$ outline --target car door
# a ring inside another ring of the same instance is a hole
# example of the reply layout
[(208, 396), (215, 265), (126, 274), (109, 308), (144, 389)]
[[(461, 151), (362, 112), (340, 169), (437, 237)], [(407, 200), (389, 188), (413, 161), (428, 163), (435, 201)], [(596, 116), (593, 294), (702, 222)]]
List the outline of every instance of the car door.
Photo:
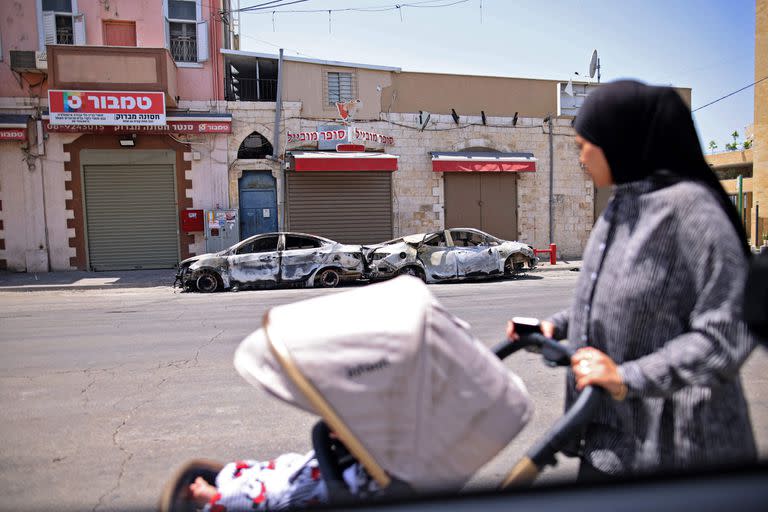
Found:
[(427, 235), (418, 247), (417, 252), (418, 257), (424, 266), (428, 277), (437, 280), (454, 279), (457, 275), (457, 268), (455, 255), (451, 246), (450, 241), (446, 236), (444, 231), (432, 233)]
[(327, 248), (322, 240), (317, 238), (303, 235), (291, 234), (284, 234), (284, 243), (281, 253), (281, 279), (284, 281), (302, 281), (307, 279), (318, 267), (325, 259), (327, 252)]
[(243, 283), (271, 282), (276, 283), (279, 277), (280, 266), (278, 248), (278, 234), (268, 234), (250, 238), (235, 249), (235, 253), (229, 257), (230, 271), (230, 277), (232, 281)]
[(450, 233), (454, 248), (454, 252), (457, 264), (457, 273), (459, 277), (488, 275), (501, 272), (501, 267), (499, 262), (498, 243), (492, 240), (482, 232), (474, 230), (451, 229)]

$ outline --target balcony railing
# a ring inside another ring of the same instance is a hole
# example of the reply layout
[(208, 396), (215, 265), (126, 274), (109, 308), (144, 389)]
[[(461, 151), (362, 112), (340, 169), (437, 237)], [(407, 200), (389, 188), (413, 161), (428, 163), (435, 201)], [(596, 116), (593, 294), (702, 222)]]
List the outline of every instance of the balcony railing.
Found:
[(173, 57), (176, 62), (197, 62), (197, 52), (196, 39), (188, 37), (171, 37), (170, 42), (170, 51)]
[(56, 40), (57, 44), (65, 44), (70, 45), (74, 44), (73, 31), (68, 28), (64, 29), (56, 29)]
[[(236, 77), (237, 83), (230, 81), (227, 85), (227, 101), (259, 101), (272, 102), (276, 101), (277, 79), (253, 79)], [(233, 85), (237, 90), (233, 90)]]

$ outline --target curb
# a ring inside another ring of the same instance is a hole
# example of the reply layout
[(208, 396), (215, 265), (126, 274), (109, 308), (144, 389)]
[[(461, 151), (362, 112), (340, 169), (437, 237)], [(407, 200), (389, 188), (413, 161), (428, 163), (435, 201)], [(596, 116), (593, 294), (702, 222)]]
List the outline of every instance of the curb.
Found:
[(132, 289), (151, 288), (172, 288), (172, 284), (167, 284), (163, 283), (157, 284), (143, 284), (134, 283), (130, 284), (117, 284), (95, 285), (48, 285), (44, 284), (38, 285), (22, 285), (0, 286), (0, 293), (5, 292), (18, 293), (44, 291), (63, 291), (86, 290)]
[[(80, 284), (68, 283), (47, 283), (42, 282), (39, 284), (0, 284), (0, 293), (4, 292), (17, 293), (43, 291), (101, 290), (118, 289), (145, 288), (173, 288), (173, 279), (164, 280), (152, 279), (143, 280), (138, 279), (132, 282), (84, 283)], [(542, 264), (532, 271), (528, 271), (535, 274), (542, 272), (557, 272), (578, 271), (581, 266), (581, 262), (568, 263), (569, 262), (563, 262), (556, 265)]]

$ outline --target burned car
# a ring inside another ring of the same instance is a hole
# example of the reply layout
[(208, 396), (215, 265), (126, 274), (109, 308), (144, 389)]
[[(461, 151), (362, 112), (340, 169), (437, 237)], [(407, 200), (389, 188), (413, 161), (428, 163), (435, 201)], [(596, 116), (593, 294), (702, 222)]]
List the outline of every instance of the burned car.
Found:
[(261, 288), (282, 286), (302, 286), (335, 287), (341, 282), (360, 279), (364, 269), (363, 257), (360, 245), (346, 245), (321, 237), (302, 233), (284, 232), (273, 232), (250, 237), (223, 251), (193, 257), (180, 262), (175, 283), (180, 283), (183, 289), (208, 293), (226, 289)]
[(368, 268), (368, 277), (373, 280), (384, 279), (404, 274), (414, 275), (429, 283), (442, 281), (492, 277), (497, 276), (511, 276), (525, 270), (535, 268), (538, 261), (531, 246), (519, 242), (502, 240), (479, 230), (468, 228), (454, 228), (424, 234), (410, 235), (373, 246), (363, 248)]

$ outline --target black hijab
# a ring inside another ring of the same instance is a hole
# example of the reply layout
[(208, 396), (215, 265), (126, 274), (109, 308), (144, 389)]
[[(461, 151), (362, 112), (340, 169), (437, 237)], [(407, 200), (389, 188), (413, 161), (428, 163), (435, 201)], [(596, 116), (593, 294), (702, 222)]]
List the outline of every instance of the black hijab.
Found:
[(602, 149), (607, 159), (614, 182), (618, 184), (636, 181), (651, 177), (655, 178), (663, 186), (686, 180), (696, 181), (710, 188), (732, 224), (747, 256), (751, 254), (738, 213), (714, 173), (704, 159), (689, 108), (675, 90), (669, 87), (650, 86), (634, 81), (624, 80), (604, 84), (589, 95), (580, 110), (574, 126), (577, 133)]

